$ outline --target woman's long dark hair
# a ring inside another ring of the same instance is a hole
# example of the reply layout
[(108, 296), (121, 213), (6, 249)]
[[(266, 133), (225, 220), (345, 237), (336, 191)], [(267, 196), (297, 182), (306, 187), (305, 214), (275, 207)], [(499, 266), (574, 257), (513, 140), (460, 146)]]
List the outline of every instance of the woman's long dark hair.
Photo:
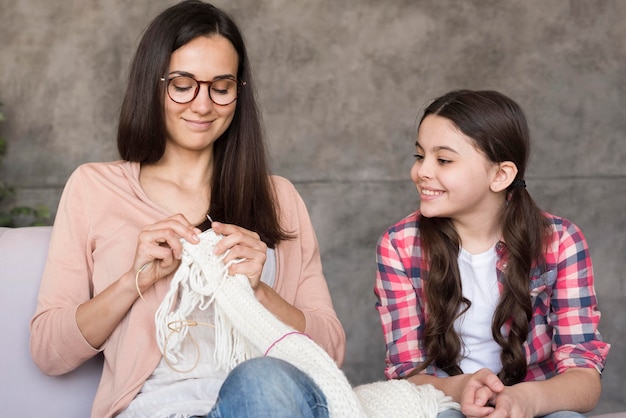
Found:
[[(545, 217), (525, 188), (509, 186), (506, 206), (503, 212), (502, 230), (508, 253), (507, 267), (504, 272), (504, 288), (494, 315), (492, 325), (492, 336), (502, 349), (501, 355), (502, 369), (499, 376), (505, 384), (510, 385), (522, 381), (527, 373), (527, 363), (523, 345), (527, 338), (532, 310), (529, 288), (531, 269), (542, 262), (548, 223)], [(425, 329), (425, 344), (428, 360), (417, 369), (422, 370), (432, 363), (452, 375), (463, 373), (459, 366), (462, 343), (454, 328), (454, 321), (468, 309), (471, 302), (463, 297), (459, 270), (457, 262), (461, 242), (450, 218), (428, 218), (422, 215), (419, 220), (419, 227), (424, 250), (428, 264), (425, 283), (428, 318)], [(433, 101), (425, 110), (419, 124), (429, 115), (436, 115), (447, 118), (455, 124), (462, 133), (471, 138), (478, 149), (493, 163), (508, 161), (514, 162), (518, 170), (515, 180), (523, 180), (530, 152), (529, 132), (525, 116), (517, 103), (500, 93), (493, 91), (475, 91), (462, 90), (451, 92)], [(511, 326), (508, 336), (504, 336), (500, 330), (506, 322)]]
[(242, 36), (234, 21), (223, 11), (209, 4), (196, 0), (186, 0), (165, 10), (153, 20), (144, 33), (131, 66), (126, 94), (121, 108), (117, 140), (119, 154), (123, 160), (144, 163), (154, 163), (163, 156), (166, 140), (164, 113), (165, 86), (161, 79), (167, 73), (172, 52), (198, 37), (218, 34), (229, 40), (237, 52), (239, 60), (237, 79), (247, 82), (238, 95), (234, 117), (229, 127), (214, 144), (214, 170), (212, 178), (209, 213), (213, 219), (238, 225), (257, 232), (269, 247), (274, 247), (279, 241), (290, 238), (280, 225), (278, 210), (270, 178), (259, 112), (254, 94), (254, 86), (248, 57)]

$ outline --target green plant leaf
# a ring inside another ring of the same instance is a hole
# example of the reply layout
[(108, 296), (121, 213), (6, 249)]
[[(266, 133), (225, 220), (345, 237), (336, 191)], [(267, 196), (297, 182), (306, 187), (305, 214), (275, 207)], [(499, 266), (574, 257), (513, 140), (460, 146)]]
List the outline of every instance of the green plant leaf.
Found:
[[(35, 208), (27, 206), (20, 206), (5, 210), (0, 210), (0, 226), (11, 227), (37, 225), (49, 225), (51, 220), (51, 215), (49, 210), (46, 206), (42, 205)], [(15, 195), (15, 188), (7, 184), (0, 178), (0, 203)], [(2, 163), (2, 157), (6, 154), (8, 145), (6, 139), (0, 137), (0, 166)], [(5, 120), (4, 115), (0, 110), (0, 122)], [(3, 106), (0, 101), (0, 108)]]

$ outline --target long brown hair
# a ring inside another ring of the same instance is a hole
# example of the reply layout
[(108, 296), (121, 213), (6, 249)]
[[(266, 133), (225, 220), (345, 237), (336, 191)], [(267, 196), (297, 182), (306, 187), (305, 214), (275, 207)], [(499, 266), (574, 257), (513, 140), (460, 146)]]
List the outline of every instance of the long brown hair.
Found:
[(166, 74), (172, 52), (198, 37), (218, 34), (229, 40), (237, 52), (239, 60), (237, 78), (246, 82), (237, 97), (235, 114), (229, 127), (214, 144), (214, 170), (212, 178), (209, 213), (214, 220), (234, 224), (257, 232), (268, 246), (272, 247), (290, 236), (280, 227), (278, 210), (270, 178), (259, 111), (254, 94), (254, 86), (250, 65), (242, 35), (234, 22), (226, 13), (212, 5), (196, 0), (186, 0), (165, 10), (153, 20), (146, 30), (140, 42), (131, 66), (126, 94), (121, 108), (117, 139), (119, 154), (124, 160), (150, 164), (161, 159), (165, 150), (166, 138), (164, 111), (165, 85), (159, 80)]
[[(494, 163), (513, 161), (519, 170), (507, 193), (507, 204), (502, 216), (503, 239), (506, 244), (508, 255), (507, 266), (504, 272), (504, 287), (494, 314), (491, 329), (494, 340), (500, 345), (502, 368), (499, 377), (507, 386), (524, 380), (527, 370), (526, 354), (523, 345), (527, 338), (532, 310), (529, 288), (531, 269), (542, 262), (548, 221), (524, 187), (515, 187), (516, 182), (524, 178), (530, 151), (529, 131), (524, 113), (518, 104), (503, 94), (493, 91), (477, 91), (462, 90), (451, 92), (433, 101), (425, 110), (419, 124), (429, 115), (434, 114), (451, 120), (461, 132), (472, 139), (476, 147), (483, 152), (488, 160)], [(471, 302), (463, 296), (459, 270), (457, 262), (461, 242), (450, 218), (429, 218), (421, 216), (419, 220), (419, 229), (428, 266), (425, 275), (425, 290), (428, 316), (424, 336), (428, 360), (416, 370), (422, 370), (432, 363), (452, 375), (464, 373), (459, 366), (462, 347), (462, 342), (454, 327), (454, 321), (468, 309)], [(503, 335), (501, 330), (505, 323), (511, 326), (507, 336)]]

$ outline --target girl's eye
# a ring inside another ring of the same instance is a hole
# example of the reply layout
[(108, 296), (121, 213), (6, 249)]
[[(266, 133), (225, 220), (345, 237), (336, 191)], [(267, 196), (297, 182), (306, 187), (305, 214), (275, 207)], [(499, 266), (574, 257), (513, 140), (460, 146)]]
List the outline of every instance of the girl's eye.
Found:
[(420, 154), (414, 154), (415, 159), (418, 161), (422, 161), (424, 158), (424, 156)]
[(445, 165), (451, 163), (452, 161), (444, 159), (440, 159), (442, 158), (438, 159), (438, 161), (441, 165)]

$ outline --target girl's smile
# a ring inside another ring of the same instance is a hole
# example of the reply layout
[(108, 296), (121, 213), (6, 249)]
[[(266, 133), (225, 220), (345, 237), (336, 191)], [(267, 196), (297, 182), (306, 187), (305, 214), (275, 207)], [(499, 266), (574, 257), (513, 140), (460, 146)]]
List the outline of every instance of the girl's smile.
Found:
[(418, 185), (418, 189), (420, 193), (420, 199), (425, 200), (429, 200), (437, 197), (442, 195), (442, 194), (446, 192), (439, 190), (434, 190), (426, 188), (420, 188)]
[(411, 177), (417, 188), (420, 198), (420, 212), (426, 217), (448, 217), (454, 220), (459, 220), (481, 216), (500, 208), (504, 200), (500, 193), (491, 192), (491, 184), (498, 170), (498, 165), (491, 162), (475, 146), (472, 139), (463, 134), (449, 119), (435, 115), (430, 115), (425, 118), (420, 126), (416, 146), (416, 160), (411, 171)]

